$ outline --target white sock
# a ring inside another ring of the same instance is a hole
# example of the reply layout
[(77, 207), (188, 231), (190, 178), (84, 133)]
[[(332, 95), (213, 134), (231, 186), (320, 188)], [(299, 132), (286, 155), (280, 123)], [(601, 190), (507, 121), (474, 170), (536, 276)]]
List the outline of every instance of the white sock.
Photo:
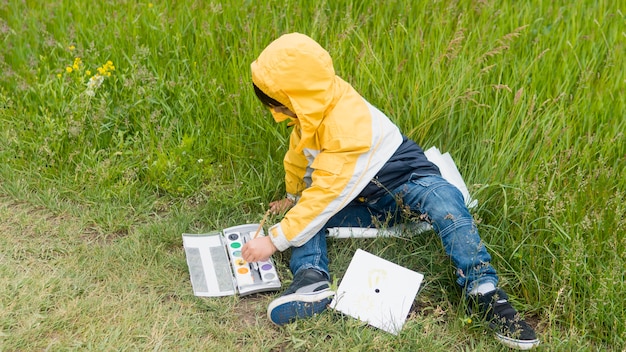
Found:
[(490, 282), (486, 282), (479, 285), (473, 288), (469, 293), (471, 295), (475, 295), (479, 294), (483, 295), (490, 292), (494, 291), (496, 288), (494, 284)]

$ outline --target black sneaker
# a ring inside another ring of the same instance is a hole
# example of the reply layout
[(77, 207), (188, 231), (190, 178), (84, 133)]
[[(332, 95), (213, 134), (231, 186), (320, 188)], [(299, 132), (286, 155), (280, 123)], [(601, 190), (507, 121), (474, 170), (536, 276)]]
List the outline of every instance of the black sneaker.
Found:
[(497, 289), (488, 293), (468, 296), (470, 303), (468, 306), (470, 313), (475, 313), (486, 320), (489, 324), (490, 328), (494, 330), (497, 340), (508, 347), (523, 350), (528, 350), (538, 345), (539, 341), (532, 327), (526, 323), (508, 301), (508, 297), (505, 292), (500, 289)]
[(270, 303), (268, 307), (268, 318), (278, 326), (293, 322), (297, 319), (309, 317), (322, 312), (326, 309), (332, 298), (334, 292), (330, 290), (330, 283), (321, 272), (314, 269), (305, 269), (298, 272), (291, 284), (281, 296)]

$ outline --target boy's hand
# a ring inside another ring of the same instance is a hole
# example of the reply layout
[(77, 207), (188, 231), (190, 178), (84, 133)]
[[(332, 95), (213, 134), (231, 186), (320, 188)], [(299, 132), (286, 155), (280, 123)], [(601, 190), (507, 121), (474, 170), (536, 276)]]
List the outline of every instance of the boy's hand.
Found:
[(265, 236), (251, 240), (244, 244), (242, 251), (242, 258), (248, 262), (266, 261), (277, 249), (274, 245), (269, 237)]
[(269, 204), (270, 208), (270, 212), (275, 215), (283, 213), (294, 205), (294, 201), (288, 198), (283, 198), (283, 199), (276, 201), (274, 201)]

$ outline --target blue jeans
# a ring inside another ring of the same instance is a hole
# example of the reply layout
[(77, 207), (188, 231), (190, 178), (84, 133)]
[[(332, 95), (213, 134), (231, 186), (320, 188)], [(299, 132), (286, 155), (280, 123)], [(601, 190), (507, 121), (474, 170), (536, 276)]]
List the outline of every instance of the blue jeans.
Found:
[(480, 284), (490, 282), (497, 286), (498, 280), (495, 269), (490, 264), (491, 258), (481, 240), (473, 219), (466, 206), (461, 192), (454, 186), (438, 175), (421, 176), (413, 174), (406, 182), (391, 192), (377, 199), (361, 203), (355, 200), (332, 217), (319, 232), (301, 247), (293, 247), (290, 262), (290, 269), (294, 274), (303, 269), (313, 268), (322, 272), (329, 278), (326, 232), (326, 228), (339, 227), (373, 227), (377, 223), (383, 223), (392, 226), (406, 218), (408, 208), (410, 215), (430, 222), (435, 232), (440, 238), (444, 248), (457, 270), (457, 283), (468, 292)]

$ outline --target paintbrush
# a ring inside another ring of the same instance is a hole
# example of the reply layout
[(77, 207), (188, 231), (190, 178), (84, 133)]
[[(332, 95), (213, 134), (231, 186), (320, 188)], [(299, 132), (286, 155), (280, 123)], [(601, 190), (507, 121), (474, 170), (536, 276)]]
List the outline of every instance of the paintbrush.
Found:
[(264, 215), (264, 216), (261, 221), (258, 228), (257, 228), (256, 232), (253, 237), (252, 239), (255, 239), (259, 234), (262, 229), (264, 224), (267, 219), (267, 218), (269, 215), (271, 210), (269, 208)]
[[(271, 210), (269, 208), (264, 215), (252, 239), (256, 239), (262, 229), (265, 222), (270, 213)], [(258, 272), (258, 264), (255, 262), (253, 262), (252, 265), (253, 269), (257, 270)]]

